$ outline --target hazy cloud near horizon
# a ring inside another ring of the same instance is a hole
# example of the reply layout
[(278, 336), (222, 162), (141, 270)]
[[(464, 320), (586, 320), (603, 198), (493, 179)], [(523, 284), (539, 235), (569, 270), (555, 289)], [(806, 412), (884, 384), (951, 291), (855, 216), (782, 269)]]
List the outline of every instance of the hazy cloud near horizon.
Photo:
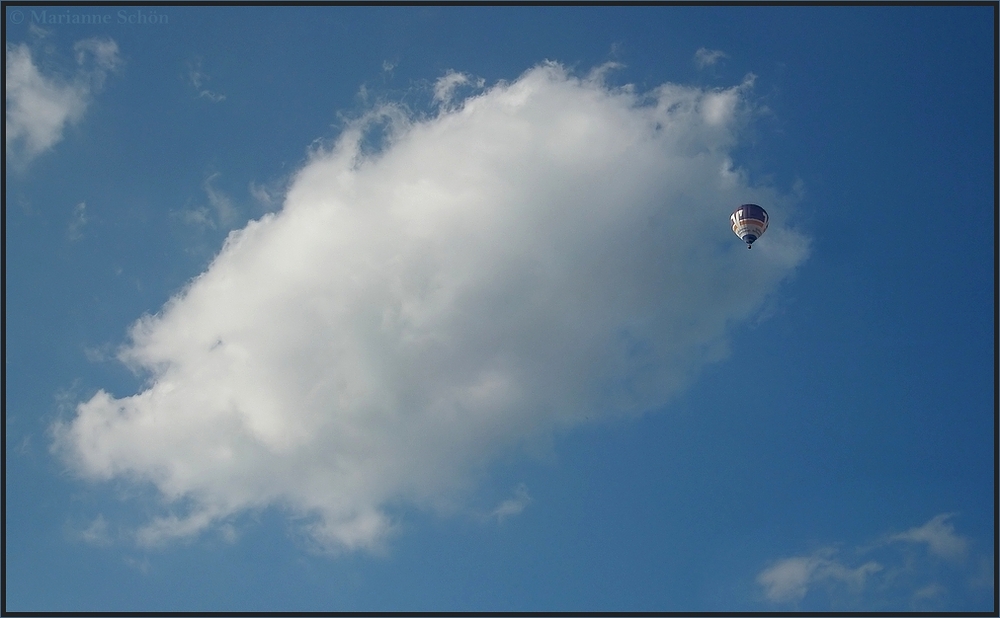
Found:
[[(753, 186), (729, 157), (752, 116), (751, 81), (722, 91), (665, 84), (647, 93), (607, 86), (599, 77), (581, 78), (550, 62), (441, 110), (435, 116), (416, 120), (398, 108), (382, 107), (349, 126), (332, 148), (315, 152), (291, 183), (282, 208), (231, 233), (212, 265), (156, 314), (138, 319), (118, 357), (149, 379), (141, 393), (117, 396), (101, 389), (53, 428), (54, 448), (77, 475), (90, 480), (124, 479), (152, 483), (171, 507), (134, 532), (137, 543), (150, 546), (201, 532), (246, 510), (276, 505), (306, 519), (311, 536), (328, 550), (377, 549), (393, 534), (400, 503), (428, 509), (455, 508), (497, 452), (598, 417), (634, 415), (663, 405), (707, 363), (726, 356), (728, 329), (753, 315), (807, 254), (808, 239), (787, 225), (792, 200), (768, 187)], [(771, 206), (770, 230), (751, 252), (730, 232), (728, 217), (734, 206), (750, 200)], [(391, 129), (377, 153), (366, 153), (366, 127), (386, 119)], [(521, 492), (494, 512), (497, 520), (516, 515), (529, 500)]]

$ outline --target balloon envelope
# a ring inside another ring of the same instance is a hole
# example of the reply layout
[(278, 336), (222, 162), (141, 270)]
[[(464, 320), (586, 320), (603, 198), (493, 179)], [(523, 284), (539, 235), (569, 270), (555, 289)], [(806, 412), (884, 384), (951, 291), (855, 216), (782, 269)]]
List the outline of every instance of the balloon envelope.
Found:
[(757, 240), (764, 232), (767, 228), (768, 224), (768, 214), (763, 208), (755, 204), (743, 204), (734, 211), (731, 216), (732, 229), (736, 235), (747, 243), (748, 248), (751, 248), (753, 242)]

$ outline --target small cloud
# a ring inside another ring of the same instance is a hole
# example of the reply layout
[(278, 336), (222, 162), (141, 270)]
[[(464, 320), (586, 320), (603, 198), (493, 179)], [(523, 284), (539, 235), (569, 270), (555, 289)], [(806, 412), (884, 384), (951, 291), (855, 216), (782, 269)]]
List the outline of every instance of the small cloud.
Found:
[(85, 67), (92, 63), (95, 68), (87, 73), (94, 89), (102, 89), (107, 73), (116, 71), (122, 64), (116, 41), (109, 39), (91, 38), (79, 41), (74, 46), (78, 65)]
[(32, 446), (31, 435), (29, 434), (24, 436), (18, 446), (13, 449), (15, 453), (21, 456), (26, 456), (32, 454)]
[(707, 67), (713, 66), (720, 60), (729, 56), (720, 50), (712, 50), (702, 47), (697, 50), (694, 57), (694, 62), (699, 69), (703, 69)]
[(211, 509), (201, 509), (185, 517), (179, 517), (172, 514), (168, 516), (157, 518), (136, 531), (136, 542), (143, 547), (158, 547), (173, 539), (187, 537), (205, 528), (207, 524), (218, 515)]
[(481, 78), (474, 80), (466, 74), (453, 71), (449, 71), (444, 75), (436, 80), (433, 88), (434, 94), (434, 101), (446, 106), (453, 100), (456, 90), (461, 86), (472, 85), (477, 88), (482, 88), (485, 84), (485, 80)]
[(223, 192), (214, 188), (212, 184), (213, 180), (221, 175), (218, 171), (207, 178), (203, 185), (211, 206), (215, 212), (216, 218), (221, 227), (228, 228), (234, 224), (238, 217), (238, 211), (234, 206), (231, 199)]
[(208, 200), (208, 205), (183, 210), (174, 213), (184, 224), (204, 230), (211, 229), (219, 229), (228, 230), (239, 220), (239, 211), (235, 206), (231, 198), (224, 192), (214, 187), (213, 181), (221, 175), (218, 171), (206, 178), (202, 185)]
[[(83, 352), (85, 357), (88, 362), (95, 363), (109, 362), (115, 360), (116, 356), (114, 346), (108, 342), (100, 345), (84, 347)], [(117, 267), (115, 272), (116, 276), (120, 275), (122, 271), (121, 267)]]
[(201, 70), (201, 60), (199, 59), (189, 64), (189, 79), (192, 86), (199, 92), (198, 98), (205, 98), (212, 102), (220, 102), (226, 99), (226, 95), (212, 91), (202, 86), (212, 78)]
[(252, 198), (259, 204), (267, 209), (272, 209), (276, 204), (276, 198), (267, 187), (251, 181), (248, 188)]
[(806, 594), (814, 572), (819, 565), (819, 559), (815, 557), (795, 557), (781, 560), (760, 573), (757, 578), (757, 582), (765, 588), (765, 593), (768, 599), (775, 602), (800, 601)]
[(147, 556), (140, 559), (127, 556), (123, 558), (124, 563), (129, 567), (139, 571), (144, 574), (148, 574), (151, 568), (151, 564)]
[[(776, 561), (757, 575), (756, 581), (763, 589), (764, 596), (771, 602), (797, 604), (815, 590), (826, 590), (831, 607), (847, 605), (872, 608), (898, 605), (899, 609), (936, 608), (951, 604), (957, 600), (954, 587), (950, 588), (945, 583), (965, 580), (970, 591), (977, 591), (974, 581), (992, 586), (992, 572), (983, 568), (978, 569), (967, 558), (969, 539), (957, 534), (949, 521), (954, 514), (946, 513), (935, 517), (926, 523), (898, 534), (884, 535), (872, 543), (841, 552), (829, 546), (807, 555), (789, 557)], [(922, 552), (907, 551), (907, 546), (926, 545), (929, 555), (947, 562), (921, 557)], [(877, 562), (869, 558), (876, 552), (879, 558)], [(989, 561), (982, 559), (979, 566), (986, 565)], [(822, 601), (812, 598), (813, 603)]]
[(92, 523), (78, 534), (79, 539), (89, 544), (97, 546), (107, 546), (112, 544), (112, 538), (109, 532), (107, 521), (104, 519), (103, 515), (99, 514)]
[(938, 583), (932, 583), (919, 589), (913, 595), (915, 599), (934, 599), (943, 596), (946, 592), (946, 588), (942, 585)]
[(213, 102), (220, 102), (226, 99), (226, 96), (223, 94), (218, 94), (208, 90), (204, 90), (199, 93), (199, 98), (205, 98)]
[(967, 540), (955, 533), (954, 526), (947, 522), (955, 513), (946, 513), (935, 517), (922, 526), (912, 528), (902, 533), (890, 536), (888, 541), (898, 541), (914, 543), (926, 543), (930, 553), (944, 559), (952, 561), (961, 561), (965, 557), (967, 546)]
[(216, 225), (207, 206), (198, 208), (184, 210), (171, 214), (176, 214), (184, 224), (203, 229), (215, 229)]
[(625, 67), (625, 64), (613, 61), (609, 61), (593, 68), (587, 75), (587, 80), (593, 82), (603, 84), (608, 74), (614, 71), (619, 70)]
[(86, 202), (79, 202), (74, 208), (72, 218), (68, 228), (68, 235), (70, 240), (73, 241), (79, 240), (82, 236), (82, 228), (87, 224), (86, 209)]
[(61, 388), (56, 391), (53, 396), (56, 409), (60, 414), (67, 414), (75, 408), (75, 403), (80, 393), (80, 380), (76, 378), (69, 387)]
[(120, 64), (117, 45), (113, 40), (94, 38), (78, 41), (74, 47), (79, 68), (71, 79), (64, 79), (54, 75), (44, 75), (34, 61), (31, 49), (25, 44), (7, 46), (5, 52), (5, 144), (7, 156), (19, 165), (24, 165), (43, 152), (50, 149), (61, 140), (66, 126), (81, 119), (94, 93), (102, 88), (108, 72), (116, 70)]
[(287, 189), (288, 177), (277, 179), (260, 184), (251, 181), (248, 186), (248, 191), (252, 199), (256, 206), (256, 211), (267, 213), (278, 210)]
[(516, 487), (514, 496), (500, 503), (490, 514), (491, 518), (495, 517), (498, 522), (502, 522), (505, 518), (520, 514), (527, 506), (531, 501), (525, 484), (521, 483)]
[(809, 556), (787, 558), (779, 561), (760, 573), (757, 578), (757, 583), (764, 587), (767, 598), (774, 602), (799, 602), (804, 598), (811, 586), (823, 582), (834, 583), (838, 582), (845, 583), (854, 588), (863, 587), (867, 577), (871, 574), (882, 570), (883, 566), (875, 562), (868, 562), (856, 568), (851, 568), (831, 558), (837, 551), (831, 548), (824, 548)]
[(724, 126), (732, 122), (738, 114), (738, 106), (745, 96), (745, 92), (752, 90), (757, 76), (751, 73), (746, 75), (742, 83), (736, 88), (715, 91), (705, 97), (700, 106), (702, 117), (708, 126)]
[(29, 24), (29, 34), (33, 37), (40, 40), (44, 39), (51, 35), (53, 31), (42, 28), (33, 22)]

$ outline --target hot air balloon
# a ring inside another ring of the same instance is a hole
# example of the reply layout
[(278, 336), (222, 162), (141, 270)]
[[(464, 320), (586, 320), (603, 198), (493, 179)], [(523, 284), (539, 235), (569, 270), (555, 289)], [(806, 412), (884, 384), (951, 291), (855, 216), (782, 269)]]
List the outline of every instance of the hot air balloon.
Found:
[(768, 227), (768, 214), (763, 208), (755, 204), (743, 204), (734, 211), (731, 216), (731, 221), (733, 232), (746, 243), (748, 249), (752, 249), (752, 243), (758, 239)]

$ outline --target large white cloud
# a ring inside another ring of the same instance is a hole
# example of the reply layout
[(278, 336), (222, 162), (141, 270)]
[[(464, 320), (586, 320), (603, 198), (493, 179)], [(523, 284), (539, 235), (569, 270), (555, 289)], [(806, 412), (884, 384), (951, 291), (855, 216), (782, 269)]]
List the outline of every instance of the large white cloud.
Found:
[[(315, 154), (292, 182), (282, 209), (232, 233), (211, 266), (155, 315), (139, 319), (120, 358), (150, 376), (146, 390), (123, 398), (101, 391), (77, 407), (75, 417), (54, 426), (55, 446), (76, 472), (89, 479), (125, 478), (152, 483), (176, 508), (137, 531), (140, 542), (152, 544), (198, 532), (244, 509), (276, 504), (307, 520), (314, 538), (330, 549), (376, 548), (393, 528), (397, 504), (434, 508), (454, 499), (497, 453), (526, 439), (602, 416), (635, 414), (663, 404), (703, 364), (724, 355), (727, 327), (749, 316), (806, 255), (806, 240), (786, 226), (783, 198), (770, 189), (751, 187), (728, 157), (752, 108), (745, 102), (749, 84), (718, 92), (667, 84), (645, 95), (568, 74), (559, 64), (545, 64), (419, 121), (394, 108), (372, 113), (392, 119), (390, 135), (380, 152), (366, 155), (365, 120), (348, 127), (332, 149)], [(747, 200), (773, 205), (770, 231), (749, 253), (728, 227), (732, 207)]]
[(78, 41), (74, 47), (78, 67), (72, 79), (66, 80), (53, 75), (43, 75), (33, 60), (30, 48), (25, 44), (5, 46), (5, 149), (7, 156), (19, 165), (23, 165), (61, 140), (66, 125), (80, 120), (90, 101), (92, 94), (102, 88), (108, 72), (115, 70), (120, 64), (117, 44), (113, 40), (93, 38)]

